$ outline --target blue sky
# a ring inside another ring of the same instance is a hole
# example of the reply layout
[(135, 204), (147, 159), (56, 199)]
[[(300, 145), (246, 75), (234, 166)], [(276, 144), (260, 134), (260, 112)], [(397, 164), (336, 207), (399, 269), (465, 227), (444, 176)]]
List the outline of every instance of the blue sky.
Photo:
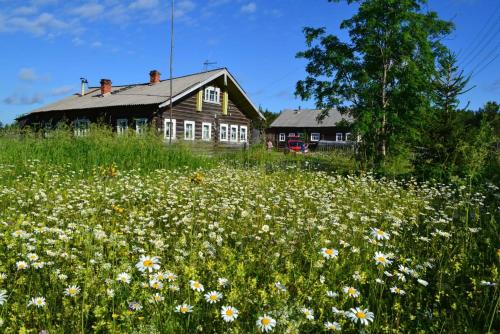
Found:
[[(0, 0), (0, 42), (2, 46), (0, 61), (0, 122), (11, 123), (14, 117), (72, 93), (79, 92), (79, 77), (87, 77), (91, 86), (97, 86), (101, 78), (109, 78), (116, 85), (149, 81), (149, 70), (158, 69), (164, 79), (168, 77), (169, 45), (169, 0), (71, 0)], [(217, 63), (216, 67), (227, 67), (247, 92), (255, 104), (274, 111), (290, 108), (315, 106), (312, 101), (300, 101), (294, 97), (295, 82), (305, 77), (304, 61), (295, 58), (295, 53), (306, 48), (301, 30), (305, 26), (326, 26), (329, 32), (345, 37), (345, 33), (338, 29), (340, 21), (352, 15), (355, 8), (344, 3), (334, 4), (321, 0), (176, 0), (174, 76), (202, 71), (205, 59)], [(441, 18), (455, 21), (456, 31), (444, 42), (459, 55), (459, 60), (467, 72), (475, 70), (476, 74), (470, 82), (477, 86), (463, 97), (463, 104), (470, 100), (472, 108), (478, 108), (489, 100), (500, 100), (500, 58), (494, 58), (500, 53), (500, 2), (496, 0), (430, 0), (427, 7), (438, 12)]]

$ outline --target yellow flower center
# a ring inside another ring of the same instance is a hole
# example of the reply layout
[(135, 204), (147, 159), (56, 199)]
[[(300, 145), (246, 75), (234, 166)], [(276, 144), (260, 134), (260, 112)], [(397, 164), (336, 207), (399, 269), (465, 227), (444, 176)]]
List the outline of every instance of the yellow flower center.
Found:
[(332, 254), (333, 256), (333, 250), (331, 249), (326, 249), (325, 252), (326, 254), (331, 256)]
[(385, 257), (380, 256), (376, 259), (380, 262), (385, 263), (386, 261)]
[(225, 313), (227, 316), (233, 316), (233, 312), (234, 314), (233, 310), (229, 309), (227, 309)]
[(360, 311), (356, 313), (356, 317), (362, 319), (366, 318), (366, 314), (364, 312)]
[(270, 319), (268, 318), (263, 318), (261, 321), (262, 325), (267, 326), (270, 324)]
[(217, 300), (217, 295), (214, 294), (210, 296), (210, 299), (213, 301)]
[(188, 312), (188, 308), (186, 307), (181, 307), (180, 310), (181, 313), (187, 313)]
[(195, 288), (196, 289), (200, 288), (200, 283), (196, 282), (193, 284), (194, 289)]
[(384, 235), (384, 231), (382, 230), (378, 230), (377, 233), (379, 235)]
[(355, 294), (356, 290), (355, 289), (351, 287), (351, 288), (348, 289), (348, 294), (353, 295)]
[(147, 259), (143, 261), (143, 265), (146, 267), (152, 267), (153, 265), (153, 261), (149, 259)]
[(78, 291), (74, 288), (70, 288), (69, 291), (70, 294), (76, 294), (77, 292)]

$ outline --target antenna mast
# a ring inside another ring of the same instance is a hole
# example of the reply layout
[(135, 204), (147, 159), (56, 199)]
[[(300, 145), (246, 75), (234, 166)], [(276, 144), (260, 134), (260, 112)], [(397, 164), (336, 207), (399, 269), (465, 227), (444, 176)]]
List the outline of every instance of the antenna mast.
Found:
[(173, 63), (174, 33), (174, 0), (172, 0), (171, 3), (171, 20), (170, 43), (170, 79), (169, 77), (170, 84), (170, 119), (168, 123), (167, 123), (170, 128), (169, 131), (169, 144), (171, 144), (172, 140), (173, 127), (174, 125), (172, 121), (173, 117), (173, 79), (172, 81), (173, 73)]
[(216, 63), (218, 62), (211, 62), (208, 60), (207, 60), (203, 63), (204, 67), (204, 72), (208, 71), (208, 67), (214, 65), (218, 64)]

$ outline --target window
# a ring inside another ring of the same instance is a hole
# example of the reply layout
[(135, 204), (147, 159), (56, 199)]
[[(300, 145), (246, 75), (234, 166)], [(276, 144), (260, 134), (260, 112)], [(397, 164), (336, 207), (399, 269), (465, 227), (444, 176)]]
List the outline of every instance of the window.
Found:
[(247, 142), (247, 126), (240, 126), (240, 142)]
[(294, 137), (297, 135), (294, 133), (289, 133), (289, 137)]
[(346, 133), (345, 136), (345, 140), (348, 141), (352, 141), (352, 137), (351, 133)]
[(311, 142), (316, 142), (320, 140), (320, 133), (311, 133)]
[(170, 140), (170, 135), (173, 140), (176, 139), (176, 121), (175, 119), (169, 120), (171, 119), (165, 119), (164, 122), (164, 137), (166, 140)]
[(286, 134), (284, 133), (280, 133), (279, 136), (279, 141), (281, 142), (285, 142), (286, 138)]
[(211, 140), (211, 127), (212, 127), (211, 123), (202, 122), (202, 140), (208, 141)]
[(117, 134), (121, 135), (125, 133), (127, 131), (128, 127), (128, 120), (126, 119), (117, 119)]
[(226, 124), (220, 124), (220, 141), (228, 141), (228, 125)]
[(236, 125), (231, 125), (230, 141), (233, 142), (238, 142), (238, 126)]
[(76, 119), (74, 123), (74, 132), (75, 136), (84, 136), (88, 133), (90, 125), (90, 121), (87, 119)]
[(193, 121), (184, 121), (184, 139), (187, 140), (194, 140), (195, 138), (195, 122)]
[(135, 120), (136, 124), (136, 133), (138, 134), (142, 134), (146, 131), (147, 125), (147, 119), (145, 118), (140, 118)]
[(336, 133), (336, 141), (343, 141), (343, 134), (341, 133)]
[(212, 86), (208, 86), (210, 87), (205, 88), (204, 95), (204, 101), (207, 102), (220, 104), (220, 88)]

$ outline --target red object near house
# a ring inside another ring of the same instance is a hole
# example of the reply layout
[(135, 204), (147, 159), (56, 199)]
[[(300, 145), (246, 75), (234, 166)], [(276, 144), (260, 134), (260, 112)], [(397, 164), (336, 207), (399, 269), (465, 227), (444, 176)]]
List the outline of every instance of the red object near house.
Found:
[(294, 139), (288, 141), (288, 149), (298, 152), (301, 151), (305, 144), (304, 141), (300, 140), (296, 140)]

